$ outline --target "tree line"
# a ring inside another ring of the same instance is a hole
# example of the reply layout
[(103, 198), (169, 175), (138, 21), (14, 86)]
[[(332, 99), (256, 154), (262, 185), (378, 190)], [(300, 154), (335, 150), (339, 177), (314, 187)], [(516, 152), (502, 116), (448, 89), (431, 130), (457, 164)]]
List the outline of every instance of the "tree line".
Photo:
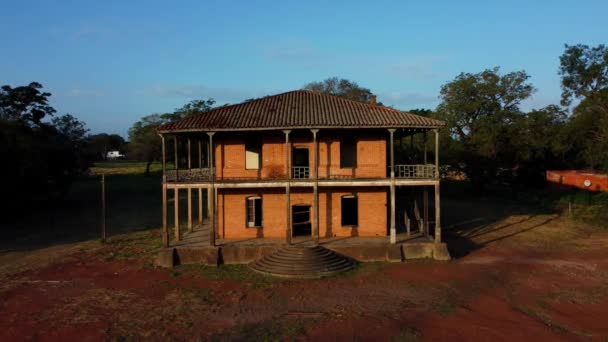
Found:
[[(441, 102), (435, 109), (411, 109), (412, 113), (444, 120), (448, 126), (441, 133), (441, 163), (461, 170), (478, 189), (498, 179), (513, 184), (543, 184), (545, 169), (594, 169), (608, 171), (608, 48), (602, 44), (594, 47), (580, 45), (566, 45), (560, 59), (559, 74), (561, 78), (562, 97), (560, 103), (528, 111), (521, 110), (521, 104), (535, 93), (536, 89), (525, 71), (513, 71), (504, 73), (497, 67), (474, 73), (461, 73), (441, 87), (439, 98)], [(169, 113), (158, 113), (145, 116), (133, 124), (128, 133), (128, 143), (119, 135), (101, 134), (91, 135), (83, 122), (70, 114), (56, 116), (56, 110), (48, 104), (51, 93), (43, 91), (41, 84), (33, 82), (28, 85), (14, 87), (7, 85), (0, 87), (0, 157), (6, 166), (0, 169), (0, 175), (5, 182), (6, 193), (13, 194), (12, 207), (18, 207), (33, 197), (51, 198), (64, 192), (75, 178), (86, 171), (93, 161), (100, 160), (111, 150), (128, 151), (130, 158), (147, 162), (147, 173), (152, 162), (160, 160), (161, 146), (156, 129), (162, 124), (213, 109), (216, 102), (212, 98), (194, 100)], [(322, 81), (308, 83), (304, 88), (368, 103), (373, 95), (372, 91), (352, 81), (334, 77)]]
[(3, 181), (3, 193), (11, 196), (2, 201), (7, 204), (3, 208), (7, 214), (18, 214), (23, 207), (29, 203), (40, 200), (52, 202), (56, 198), (62, 196), (76, 177), (87, 171), (92, 162), (104, 158), (108, 150), (120, 150), (125, 148), (125, 140), (118, 135), (101, 134), (91, 135), (84, 122), (69, 114), (56, 116), (56, 111), (49, 103), (50, 93), (42, 90), (43, 86), (35, 81), (27, 85), (14, 87), (7, 85), (0, 87), (0, 157), (4, 164), (0, 171), (0, 176)]
[(524, 71), (501, 73), (499, 68), (488, 69), (478, 73), (462, 73), (453, 80), (442, 86), (440, 93), (441, 104), (429, 115), (446, 121), (448, 126), (442, 133), (443, 162), (453, 165), (460, 165), (472, 183), (478, 188), (500, 177), (501, 173), (511, 178), (509, 182), (530, 185), (543, 184), (545, 169), (591, 169), (608, 171), (608, 49), (603, 45), (592, 47), (580, 45), (566, 45), (560, 59), (559, 74), (561, 78), (562, 95), (560, 104), (553, 104), (526, 112), (521, 110), (521, 103), (531, 97), (536, 89), (529, 80), (530, 76)]
[[(608, 48), (602, 44), (595, 47), (580, 44), (565, 46), (558, 71), (561, 78), (562, 97), (559, 104), (552, 104), (525, 112), (521, 108), (522, 102), (531, 98), (536, 91), (526, 71), (501, 72), (499, 66), (476, 73), (461, 73), (441, 87), (439, 98), (442, 102), (434, 109), (412, 109), (407, 112), (444, 120), (448, 126), (441, 133), (441, 159), (443, 164), (463, 172), (478, 191), (491, 182), (540, 186), (544, 184), (546, 169), (588, 169), (608, 171)], [(369, 102), (373, 92), (351, 81), (333, 77), (320, 82), (309, 83), (305, 88), (343, 97), (362, 102)], [(420, 150), (422, 142), (419, 138), (416, 142)]]

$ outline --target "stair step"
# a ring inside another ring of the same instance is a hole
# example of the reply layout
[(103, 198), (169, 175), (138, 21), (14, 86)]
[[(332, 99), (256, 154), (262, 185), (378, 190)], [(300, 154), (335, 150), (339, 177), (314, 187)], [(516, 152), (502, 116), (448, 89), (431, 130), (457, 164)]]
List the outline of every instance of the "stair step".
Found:
[(270, 265), (263, 261), (258, 262), (252, 265), (258, 269), (267, 270), (280, 271), (291, 272), (314, 271), (335, 270), (355, 266), (350, 263), (344, 263), (328, 265), (318, 265), (315, 267), (306, 268), (296, 267), (292, 267), (276, 265)]
[(290, 260), (313, 259), (322, 259), (330, 257), (332, 257), (333, 253), (329, 252), (326, 253), (306, 254), (299, 255), (295, 254), (290, 254), (280, 253), (280, 251), (274, 254), (273, 255), (273, 256), (279, 259)]
[(253, 270), (267, 274), (284, 277), (305, 278), (317, 278), (335, 274), (350, 270), (354, 267), (355, 262), (351, 259), (333, 251), (317, 245), (313, 246), (288, 246), (262, 258), (249, 265)]
[(335, 274), (347, 271), (353, 269), (354, 265), (353, 266), (336, 268), (331, 268), (314, 270), (310, 270), (306, 272), (302, 272), (301, 270), (270, 269), (257, 267), (253, 267), (254, 270), (264, 273), (277, 276), (287, 276), (305, 278), (316, 278), (328, 275)]
[(339, 259), (328, 262), (321, 263), (289, 264), (275, 262), (267, 259), (259, 260), (258, 264), (267, 266), (272, 267), (284, 268), (295, 269), (311, 269), (327, 267), (339, 266), (350, 265), (351, 263), (350, 261), (343, 259)]

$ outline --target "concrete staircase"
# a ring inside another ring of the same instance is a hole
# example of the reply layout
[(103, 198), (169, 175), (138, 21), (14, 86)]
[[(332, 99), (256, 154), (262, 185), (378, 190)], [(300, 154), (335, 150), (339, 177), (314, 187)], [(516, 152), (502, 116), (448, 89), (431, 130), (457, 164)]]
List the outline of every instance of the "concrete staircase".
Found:
[(250, 264), (251, 268), (256, 271), (262, 273), (280, 277), (298, 278), (311, 279), (329, 276), (350, 270), (354, 267), (355, 263), (352, 259), (328, 249), (317, 245), (313, 246), (307, 245), (296, 245), (283, 248), (256, 261)]

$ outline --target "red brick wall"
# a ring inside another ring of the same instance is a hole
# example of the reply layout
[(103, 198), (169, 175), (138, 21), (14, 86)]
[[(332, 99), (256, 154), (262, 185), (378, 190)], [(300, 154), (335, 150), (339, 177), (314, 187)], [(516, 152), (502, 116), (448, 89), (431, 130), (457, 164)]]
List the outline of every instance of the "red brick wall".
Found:
[[(286, 238), (286, 203), (284, 189), (219, 189), (218, 194), (218, 232), (222, 238), (232, 239), (253, 238)], [(352, 188), (353, 192), (343, 188), (319, 188), (319, 232), (321, 237), (344, 236), (387, 236), (387, 198), (386, 191), (382, 188)], [(342, 227), (341, 222), (341, 196), (356, 194), (358, 199), (358, 208), (359, 214), (357, 227)], [(263, 223), (263, 228), (246, 228), (246, 198), (250, 196), (258, 196), (262, 197)], [(313, 202), (312, 189), (291, 188), (291, 205), (309, 205), (313, 209)]]
[[(215, 153), (217, 176), (229, 178), (257, 178), (259, 174), (263, 178), (284, 177), (285, 169), (285, 138), (283, 132), (261, 132), (256, 135), (262, 138), (262, 170), (245, 170), (245, 137), (232, 134), (228, 136), (218, 136), (216, 140)], [(386, 177), (387, 173), (386, 146), (386, 137), (380, 133), (362, 131), (357, 136), (357, 167), (353, 169), (349, 168), (340, 168), (340, 133), (322, 132), (318, 134), (319, 148), (319, 177), (324, 178), (328, 176), (352, 176), (359, 178)], [(309, 166), (314, 166), (312, 134), (300, 134), (290, 136), (290, 147), (305, 147), (309, 149)]]

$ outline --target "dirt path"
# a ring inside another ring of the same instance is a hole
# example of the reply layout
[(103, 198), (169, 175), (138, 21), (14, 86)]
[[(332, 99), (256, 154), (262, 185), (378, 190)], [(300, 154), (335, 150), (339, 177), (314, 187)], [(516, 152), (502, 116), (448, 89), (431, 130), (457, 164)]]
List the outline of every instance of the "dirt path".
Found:
[(461, 258), (445, 263), (422, 261), (395, 264), (367, 263), (351, 273), (327, 279), (308, 281), (280, 280), (259, 275), (241, 266), (223, 267), (219, 269), (197, 266), (181, 266), (173, 270), (155, 269), (148, 263), (158, 241), (156, 231), (129, 235), (108, 245), (91, 242), (28, 252), (0, 254), (0, 341), (40, 340), (87, 341), (122, 339), (169, 340), (277, 340), (427, 340), (431, 341), (510, 340), (603, 340), (608, 338), (608, 240), (607, 232), (574, 224), (562, 218), (509, 216), (502, 221), (475, 229), (477, 236), (470, 239), (478, 246)]

